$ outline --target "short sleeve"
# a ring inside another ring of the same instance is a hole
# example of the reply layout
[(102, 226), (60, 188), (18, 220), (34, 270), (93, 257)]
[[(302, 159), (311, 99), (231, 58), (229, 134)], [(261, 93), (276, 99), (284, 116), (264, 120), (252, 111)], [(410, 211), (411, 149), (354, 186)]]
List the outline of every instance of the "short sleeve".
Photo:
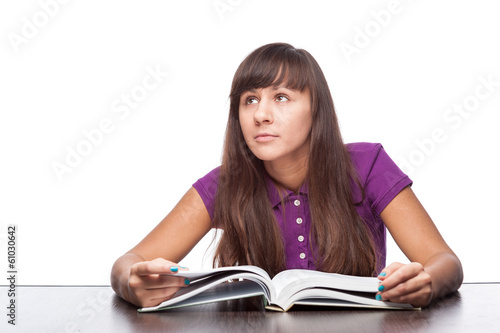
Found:
[(209, 214), (212, 221), (213, 221), (214, 212), (215, 206), (215, 201), (218, 185), (219, 176), (220, 172), (220, 167), (217, 167), (203, 177), (199, 179), (192, 185), (196, 190), (202, 199)]
[(347, 145), (361, 181), (364, 186), (366, 197), (370, 204), (371, 208), (376, 215), (379, 215), (390, 202), (406, 187), (412, 185), (412, 181), (396, 164), (389, 156), (381, 144), (377, 143), (356, 143)]

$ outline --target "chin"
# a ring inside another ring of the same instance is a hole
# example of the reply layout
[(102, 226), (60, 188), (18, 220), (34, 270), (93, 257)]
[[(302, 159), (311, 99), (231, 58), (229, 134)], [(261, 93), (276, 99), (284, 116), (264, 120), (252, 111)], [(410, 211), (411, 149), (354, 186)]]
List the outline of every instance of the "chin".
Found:
[(254, 156), (258, 159), (262, 161), (271, 161), (275, 159), (276, 157), (275, 155), (267, 153), (261, 152), (256, 152), (252, 150), (251, 150)]
[(269, 162), (274, 161), (278, 159), (283, 156), (283, 152), (273, 147), (254, 147), (257, 149), (252, 149), (250, 146), (250, 149), (255, 157), (262, 161)]

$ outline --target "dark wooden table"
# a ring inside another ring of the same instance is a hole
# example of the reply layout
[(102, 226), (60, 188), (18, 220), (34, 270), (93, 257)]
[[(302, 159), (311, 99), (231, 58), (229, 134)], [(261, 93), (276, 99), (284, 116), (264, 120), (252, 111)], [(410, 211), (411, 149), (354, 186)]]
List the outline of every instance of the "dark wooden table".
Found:
[(204, 305), (165, 312), (147, 313), (138, 313), (135, 307), (118, 298), (109, 287), (83, 286), (16, 286), (16, 326), (8, 324), (8, 288), (4, 286), (0, 287), (0, 307), (3, 312), (0, 317), (0, 332), (197, 332), (299, 332), (303, 333), (326, 332), (500, 332), (500, 282), (491, 284), (464, 284), (457, 293), (439, 300), (421, 311), (381, 310), (359, 310), (317, 307), (313, 308), (298, 308), (286, 313), (281, 313), (265, 311), (259, 298)]

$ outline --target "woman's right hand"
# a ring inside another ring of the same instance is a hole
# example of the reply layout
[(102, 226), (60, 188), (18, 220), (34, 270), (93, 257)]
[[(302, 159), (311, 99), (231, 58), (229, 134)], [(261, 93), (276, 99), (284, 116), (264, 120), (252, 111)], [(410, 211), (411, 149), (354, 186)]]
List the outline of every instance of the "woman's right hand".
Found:
[(189, 285), (190, 281), (182, 277), (175, 276), (178, 271), (189, 269), (181, 267), (177, 264), (162, 258), (158, 258), (151, 261), (146, 261), (138, 262), (132, 265), (128, 281), (128, 287), (129, 301), (140, 307), (146, 307), (155, 306), (173, 297), (176, 292), (181, 288)]

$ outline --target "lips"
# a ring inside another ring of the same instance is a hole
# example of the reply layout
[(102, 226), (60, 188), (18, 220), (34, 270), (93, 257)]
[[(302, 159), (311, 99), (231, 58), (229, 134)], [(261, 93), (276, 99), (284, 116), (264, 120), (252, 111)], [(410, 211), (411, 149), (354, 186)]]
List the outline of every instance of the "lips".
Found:
[(267, 142), (271, 141), (276, 138), (277, 138), (277, 135), (272, 134), (268, 133), (259, 133), (255, 138), (256, 141), (259, 142)]

